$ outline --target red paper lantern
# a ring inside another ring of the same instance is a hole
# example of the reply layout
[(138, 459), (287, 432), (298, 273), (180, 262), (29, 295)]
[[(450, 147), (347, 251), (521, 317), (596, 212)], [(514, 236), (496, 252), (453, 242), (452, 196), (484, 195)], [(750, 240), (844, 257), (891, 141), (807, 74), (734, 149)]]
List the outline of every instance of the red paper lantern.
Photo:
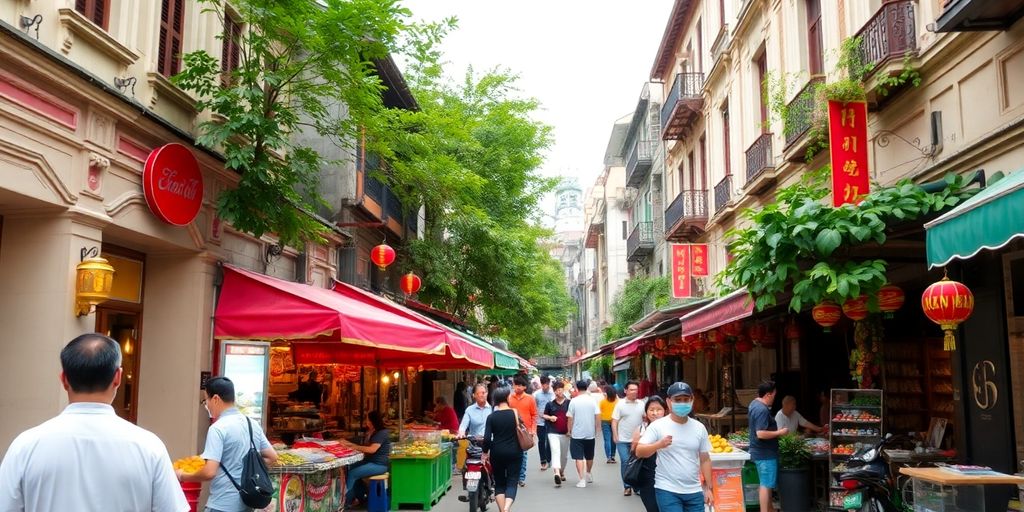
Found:
[(762, 323), (755, 323), (750, 327), (749, 332), (749, 338), (752, 342), (757, 344), (761, 344), (765, 342), (768, 336), (768, 329), (766, 325)]
[(739, 353), (747, 353), (752, 351), (754, 347), (752, 341), (744, 336), (742, 336), (735, 342), (735, 350)]
[(422, 283), (420, 278), (415, 274), (411, 272), (403, 275), (400, 281), (400, 287), (403, 292), (408, 295), (412, 295), (418, 292), (421, 288)]
[(582, 356), (583, 353), (582, 350), (578, 350), (580, 349), (576, 350), (576, 354), (575, 352), (577, 358), (581, 356)]
[(929, 286), (922, 295), (921, 304), (925, 315), (945, 332), (944, 345), (944, 350), (948, 351), (956, 349), (954, 331), (958, 325), (970, 317), (974, 307), (974, 298), (972, 292), (964, 284), (945, 278)]
[(878, 291), (877, 297), (878, 297), (879, 308), (884, 314), (886, 318), (892, 318), (894, 312), (900, 309), (904, 303), (905, 297), (903, 290), (895, 285), (887, 284)]
[(385, 243), (383, 243), (371, 249), (371, 261), (382, 271), (386, 270), (386, 268), (394, 262), (396, 255), (394, 249)]
[(727, 337), (734, 338), (739, 336), (742, 332), (742, 325), (739, 321), (735, 321), (726, 324), (721, 327), (721, 332)]
[(830, 328), (840, 320), (841, 316), (841, 308), (833, 302), (829, 300), (825, 300), (813, 307), (812, 312), (812, 317), (814, 321), (823, 327), (825, 332), (830, 332)]
[(845, 315), (852, 320), (857, 321), (864, 320), (868, 315), (867, 300), (868, 300), (867, 296), (863, 294), (856, 298), (847, 300), (842, 306), (842, 310)]
[(665, 350), (666, 346), (666, 340), (663, 338), (658, 337), (655, 341), (654, 345), (655, 345), (656, 349), (660, 351)]

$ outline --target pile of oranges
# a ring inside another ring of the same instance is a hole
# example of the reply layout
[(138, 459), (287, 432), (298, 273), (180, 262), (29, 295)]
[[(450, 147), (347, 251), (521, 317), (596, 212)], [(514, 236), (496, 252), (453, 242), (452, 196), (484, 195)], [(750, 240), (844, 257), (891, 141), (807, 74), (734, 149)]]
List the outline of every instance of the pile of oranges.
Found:
[(187, 474), (195, 473), (205, 466), (205, 460), (197, 455), (186, 457), (186, 458), (179, 459), (173, 462), (173, 468), (176, 470), (180, 470)]

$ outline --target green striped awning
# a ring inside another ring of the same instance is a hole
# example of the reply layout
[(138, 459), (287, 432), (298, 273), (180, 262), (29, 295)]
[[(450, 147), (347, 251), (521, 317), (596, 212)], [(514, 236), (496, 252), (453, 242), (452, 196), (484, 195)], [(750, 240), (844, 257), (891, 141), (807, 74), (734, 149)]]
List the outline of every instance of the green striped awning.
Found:
[(926, 249), (929, 268), (945, 266), (955, 259), (967, 260), (984, 249), (999, 249), (1015, 239), (1024, 236), (1024, 169), (1010, 174), (991, 184), (974, 196), (933, 221), (926, 224)]
[(494, 358), (494, 365), (495, 369), (513, 370), (518, 371), (520, 367), (519, 359), (511, 353), (497, 347), (485, 340), (479, 337), (462, 330), (456, 330), (456, 332), (471, 342), (493, 352)]

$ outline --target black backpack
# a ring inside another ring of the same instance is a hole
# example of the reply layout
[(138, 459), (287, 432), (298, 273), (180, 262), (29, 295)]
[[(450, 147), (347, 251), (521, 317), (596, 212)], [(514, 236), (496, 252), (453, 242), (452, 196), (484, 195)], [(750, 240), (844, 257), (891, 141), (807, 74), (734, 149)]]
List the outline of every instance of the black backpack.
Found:
[(255, 445), (253, 437), (252, 420), (246, 417), (249, 430), (250, 449), (243, 457), (242, 463), (241, 484), (232, 477), (223, 464), (220, 466), (239, 493), (242, 501), (246, 506), (257, 509), (262, 509), (268, 506), (273, 498), (274, 488), (262, 455)]

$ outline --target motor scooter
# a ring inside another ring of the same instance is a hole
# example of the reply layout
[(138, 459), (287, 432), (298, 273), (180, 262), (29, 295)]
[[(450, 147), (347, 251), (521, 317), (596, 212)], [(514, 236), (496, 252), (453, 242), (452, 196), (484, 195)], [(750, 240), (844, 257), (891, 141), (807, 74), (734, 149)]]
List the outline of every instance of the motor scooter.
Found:
[(848, 470), (838, 476), (839, 485), (848, 491), (841, 508), (848, 510), (855, 510), (861, 512), (902, 512), (905, 508), (894, 490), (895, 483), (888, 464), (882, 456), (882, 448), (910, 439), (905, 436), (894, 436), (890, 434), (874, 445), (863, 447), (852, 455), (847, 462)]
[(489, 460), (484, 459), (481, 447), (483, 438), (469, 438), (469, 446), (467, 450), (467, 457), (462, 474), (463, 486), (466, 493), (465, 497), (460, 497), (460, 501), (469, 503), (469, 512), (485, 512), (493, 496), (493, 489), (492, 472)]

